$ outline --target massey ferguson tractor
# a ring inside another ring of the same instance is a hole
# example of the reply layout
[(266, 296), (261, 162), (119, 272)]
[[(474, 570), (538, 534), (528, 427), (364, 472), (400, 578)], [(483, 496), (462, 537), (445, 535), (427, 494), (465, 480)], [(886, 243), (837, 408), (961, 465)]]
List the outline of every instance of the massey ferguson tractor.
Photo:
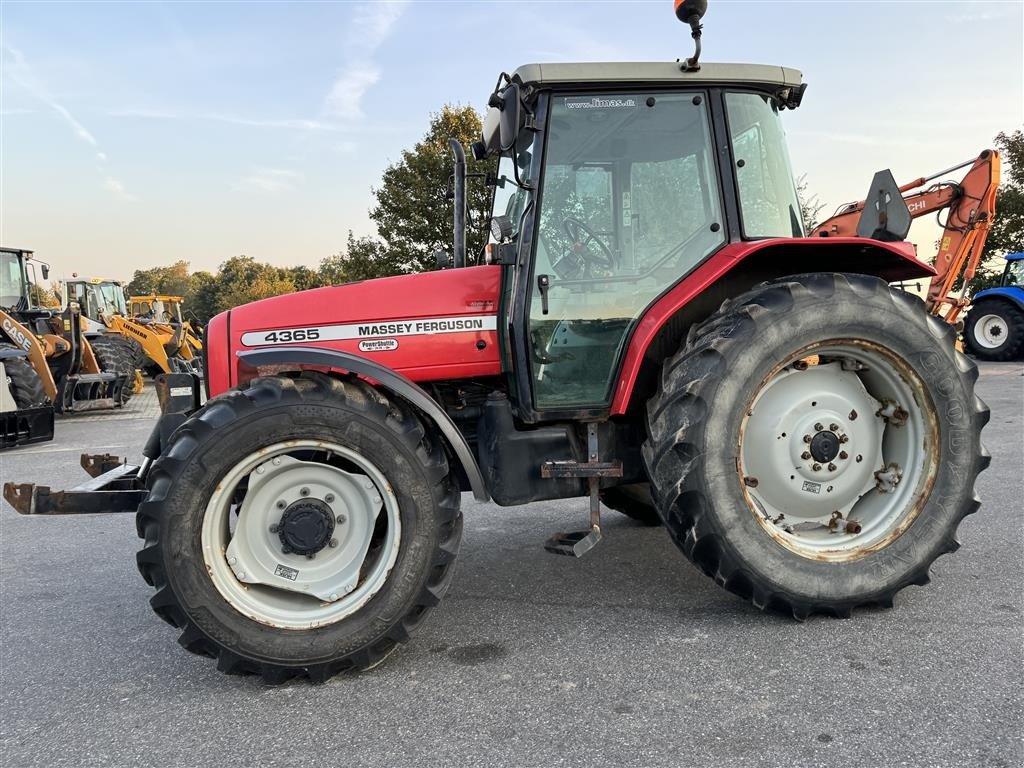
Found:
[[(955, 349), (955, 328), (890, 282), (944, 279), (904, 241), (911, 214), (890, 173), (878, 174), (856, 214), (855, 233), (805, 236), (781, 123), (782, 113), (799, 107), (806, 89), (799, 71), (776, 66), (699, 63), (697, 55), (680, 63), (528, 64), (498, 79), (474, 157), (498, 157), (490, 241), (483, 253), (467, 259), (464, 149), (453, 141), (455, 222), (451, 268), (307, 291), (243, 305), (214, 317), (204, 334), (205, 377), (168, 373), (158, 383), (163, 412), (137, 468), (107, 456), (84, 457), (94, 481), (70, 492), (10, 484), (4, 494), (21, 513), (136, 511), (141, 576), (155, 590), (150, 603), (189, 651), (214, 658), (223, 673), (254, 673), (273, 683), (302, 675), (319, 682), (341, 671), (370, 669), (406, 640), (449, 589), (462, 531), (461, 492), (507, 507), (552, 499), (588, 499), (585, 526), (551, 536), (545, 547), (555, 553), (581, 557), (602, 540), (601, 503), (632, 516), (660, 521), (683, 553), (714, 582), (756, 606), (802, 619), (816, 612), (846, 618), (858, 605), (890, 606), (903, 587), (926, 584), (934, 559), (957, 548), (957, 525), (979, 506), (974, 480), (990, 461), (979, 440), (990, 411), (974, 392), (977, 368)], [(983, 240), (988, 224), (977, 202), (958, 198), (965, 227)], [(699, 39), (703, 3), (676, 1), (677, 13)]]

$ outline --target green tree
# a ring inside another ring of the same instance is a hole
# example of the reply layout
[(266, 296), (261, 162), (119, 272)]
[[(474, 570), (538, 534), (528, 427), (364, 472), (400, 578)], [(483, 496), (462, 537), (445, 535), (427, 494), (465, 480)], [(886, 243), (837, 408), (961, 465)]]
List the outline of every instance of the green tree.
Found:
[(987, 238), (980, 266), (971, 285), (971, 292), (975, 293), (998, 284), (1005, 267), (1005, 261), (1002, 257), (1007, 253), (1024, 252), (1024, 130), (1019, 129), (1009, 134), (1001, 131), (994, 140), (1001, 155), (1002, 167), (1002, 182), (997, 193), (995, 217)]
[(170, 265), (135, 271), (131, 280), (126, 287), (129, 295), (161, 294), (187, 297), (192, 289), (189, 262), (182, 259)]
[[(481, 118), (473, 107), (448, 104), (431, 117), (427, 134), (413, 148), (402, 152), (401, 159), (384, 170), (381, 186), (373, 190), (377, 203), (369, 212), (384, 243), (389, 262), (402, 264), (406, 271), (422, 271), (436, 268), (433, 252), (440, 248), (451, 251), (453, 204), (449, 194), (453, 163), (449, 147), (449, 138), (456, 138), (466, 147), (480, 138)], [(487, 240), (488, 220), (493, 190), (480, 178), (469, 178), (467, 182), (467, 252), (470, 259), (481, 251)], [(476, 162), (468, 157), (467, 173), (485, 174), (496, 170), (496, 160)], [(362, 243), (366, 254), (370, 249), (369, 244)]]
[(806, 174), (796, 178), (796, 189), (800, 206), (800, 211), (805, 231), (808, 235), (821, 223), (820, 216), (822, 210), (826, 204), (816, 195), (809, 192)]
[(227, 260), (221, 266), (214, 284), (213, 303), (217, 313), (261, 299), (296, 291), (295, 284), (281, 270), (271, 265), (255, 261), (252, 257), (241, 255)]
[(319, 277), (322, 285), (336, 285), (354, 281), (401, 274), (405, 271), (402, 254), (388, 248), (382, 241), (369, 237), (356, 238), (349, 230), (346, 249), (321, 261), (319, 269)]

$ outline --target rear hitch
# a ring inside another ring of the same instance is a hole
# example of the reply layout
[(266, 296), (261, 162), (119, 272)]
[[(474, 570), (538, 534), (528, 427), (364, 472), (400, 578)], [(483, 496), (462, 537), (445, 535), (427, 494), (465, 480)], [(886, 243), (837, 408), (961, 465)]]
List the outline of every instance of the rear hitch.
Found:
[(583, 463), (572, 461), (552, 461), (544, 462), (541, 467), (541, 476), (545, 478), (587, 478), (590, 504), (590, 530), (556, 533), (545, 542), (544, 549), (551, 553), (579, 558), (594, 548), (602, 540), (599, 493), (601, 477), (621, 477), (623, 473), (621, 461), (603, 462), (599, 461), (599, 450), (597, 424), (592, 422), (587, 424), (588, 462)]

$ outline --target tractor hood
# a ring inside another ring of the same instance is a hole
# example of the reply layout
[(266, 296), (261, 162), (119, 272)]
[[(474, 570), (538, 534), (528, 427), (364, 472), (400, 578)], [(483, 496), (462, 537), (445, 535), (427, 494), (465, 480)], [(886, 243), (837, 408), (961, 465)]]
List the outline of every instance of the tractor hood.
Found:
[(500, 374), (501, 368), (497, 337), (497, 314), (500, 273), (499, 266), (481, 266), (377, 279), (277, 296), (241, 306), (215, 317), (209, 325), (209, 377), (212, 395), (238, 383), (236, 353), (253, 349), (280, 346), (309, 346), (361, 355), (417, 381), (453, 379)]

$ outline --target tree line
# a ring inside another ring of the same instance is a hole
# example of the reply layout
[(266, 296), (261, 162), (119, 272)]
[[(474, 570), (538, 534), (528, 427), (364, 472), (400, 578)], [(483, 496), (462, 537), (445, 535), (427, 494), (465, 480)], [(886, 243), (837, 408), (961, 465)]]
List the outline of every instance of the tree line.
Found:
[[(448, 138), (457, 137), (467, 148), (481, 133), (481, 116), (470, 106), (447, 105), (431, 117), (426, 135), (385, 170), (380, 186), (372, 189), (374, 203), (369, 213), (377, 229), (377, 236), (356, 237), (350, 230), (344, 250), (322, 259), (317, 267), (277, 267), (242, 254), (222, 262), (217, 272), (191, 271), (188, 261), (136, 271), (126, 289), (132, 294), (156, 293), (185, 296), (187, 311), (204, 323), (216, 314), (245, 303), (280, 294), (384, 276), (436, 269), (434, 250), (451, 248), (452, 199), (450, 194), (452, 166)], [(997, 216), (987, 241), (984, 259), (971, 289), (977, 291), (997, 283), (1003, 269), (1002, 254), (1024, 250), (1024, 130), (999, 134), (994, 141), (1003, 158), (1003, 181), (997, 197)], [(467, 250), (471, 256), (480, 252), (487, 240), (492, 188), (485, 183), (486, 175), (495, 173), (495, 161), (475, 162), (469, 159), (467, 190), (468, 213)], [(825, 204), (809, 192), (805, 177), (797, 180), (802, 213), (809, 232), (817, 223)]]

